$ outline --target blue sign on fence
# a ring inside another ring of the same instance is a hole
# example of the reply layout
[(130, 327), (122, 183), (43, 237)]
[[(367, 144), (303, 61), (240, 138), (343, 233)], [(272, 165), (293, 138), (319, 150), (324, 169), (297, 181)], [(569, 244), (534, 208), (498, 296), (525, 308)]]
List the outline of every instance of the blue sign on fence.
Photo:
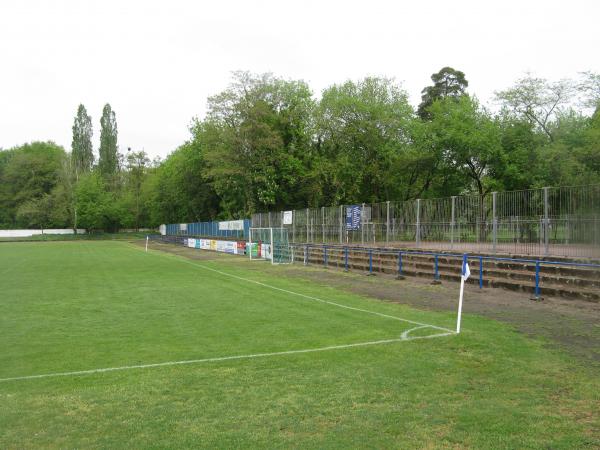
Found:
[(350, 205), (346, 207), (346, 229), (351, 231), (360, 229), (361, 215), (361, 205)]

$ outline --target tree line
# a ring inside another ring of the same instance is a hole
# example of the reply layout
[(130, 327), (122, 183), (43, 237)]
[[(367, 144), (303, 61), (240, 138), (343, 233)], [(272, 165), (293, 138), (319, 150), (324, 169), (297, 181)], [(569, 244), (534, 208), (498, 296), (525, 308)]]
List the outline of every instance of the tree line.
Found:
[(94, 152), (92, 119), (80, 104), (73, 122), (73, 138), (70, 153), (50, 142), (36, 142), (0, 152), (0, 227), (76, 227), (111, 231), (123, 228), (155, 227), (159, 224), (248, 217), (252, 212), (392, 200), (404, 200), (476, 193), (484, 196), (493, 191), (526, 189), (544, 186), (600, 184), (600, 75), (588, 72), (575, 80), (550, 81), (528, 75), (517, 80), (510, 88), (496, 92), (493, 111), (468, 92), (466, 74), (447, 66), (431, 76), (432, 84), (423, 88), (421, 102), (416, 109), (410, 104), (408, 94), (394, 79), (374, 77), (332, 85), (317, 100), (307, 83), (300, 80), (287, 80), (268, 74), (234, 73), (229, 88), (209, 98), (206, 117), (192, 119), (189, 139), (163, 160), (150, 160), (144, 151), (119, 152), (116, 115), (108, 103), (102, 111), (98, 151)]

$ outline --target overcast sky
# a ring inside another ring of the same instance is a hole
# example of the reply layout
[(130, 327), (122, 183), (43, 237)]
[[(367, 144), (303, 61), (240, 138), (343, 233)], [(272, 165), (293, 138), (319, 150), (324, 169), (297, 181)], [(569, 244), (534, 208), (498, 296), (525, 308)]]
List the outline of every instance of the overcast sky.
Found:
[(205, 115), (207, 97), (225, 89), (233, 71), (271, 72), (281, 77), (306, 80), (317, 96), (329, 85), (370, 75), (395, 77), (409, 93), (414, 106), (419, 102), (421, 89), (430, 83), (430, 75), (447, 64), (466, 73), (470, 91), (484, 101), (491, 101), (494, 90), (507, 87), (527, 71), (551, 79), (574, 77), (582, 71), (600, 72), (600, 0), (404, 1), (306, 1), (176, 1), (172, 0), (70, 1), (18, 1), (0, 0), (0, 149), (36, 140), (52, 140), (70, 150), (72, 122), (79, 102), (84, 104), (93, 118), (95, 148), (99, 140), (99, 121), (103, 105), (108, 101), (116, 112), (120, 148), (144, 149), (151, 155), (164, 157), (189, 137), (188, 126), (192, 117)]

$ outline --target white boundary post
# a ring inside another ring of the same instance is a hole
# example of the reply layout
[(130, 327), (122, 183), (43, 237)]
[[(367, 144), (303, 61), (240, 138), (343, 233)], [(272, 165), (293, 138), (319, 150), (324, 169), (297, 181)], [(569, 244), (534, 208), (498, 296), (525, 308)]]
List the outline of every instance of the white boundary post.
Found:
[(148, 252), (148, 246), (149, 236), (146, 236), (145, 251)]

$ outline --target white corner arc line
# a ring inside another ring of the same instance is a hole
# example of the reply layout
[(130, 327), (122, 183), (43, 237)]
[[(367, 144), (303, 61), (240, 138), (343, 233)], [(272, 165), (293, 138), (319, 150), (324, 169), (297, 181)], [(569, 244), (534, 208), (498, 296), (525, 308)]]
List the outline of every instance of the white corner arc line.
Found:
[[(189, 261), (176, 256), (169, 256), (159, 252), (158, 255), (168, 257), (180, 262), (184, 263), (206, 270), (243, 281), (256, 284), (268, 288), (322, 303), (350, 310), (371, 314), (390, 319), (392, 319), (425, 327), (429, 327), (450, 333), (455, 333), (455, 331), (450, 329), (438, 326), (410, 320), (386, 314), (345, 305), (304, 294), (270, 285), (262, 282), (246, 278), (225, 272)], [(158, 253), (152, 252), (154, 254)]]
[(456, 333), (450, 332), (423, 336), (405, 337), (384, 340), (370, 341), (350, 344), (336, 345), (317, 348), (304, 349), (265, 353), (259, 353), (243, 355), (238, 355), (189, 360), (173, 361), (135, 365), (102, 368), (67, 372), (61, 372), (33, 375), (5, 378), (1, 378), (0, 382), (18, 381), (47, 378), (87, 375), (110, 372), (163, 367), (206, 363), (237, 360), (262, 358), (279, 356), (311, 353), (329, 351), (352, 348), (387, 344), (420, 339), (427, 339), (452, 335)]
[(424, 326), (420, 326), (409, 329), (405, 331), (401, 334), (401, 338), (405, 340), (413, 339), (415, 338), (409, 338), (409, 334), (413, 331), (420, 329), (427, 328), (431, 327), (426, 325)]

